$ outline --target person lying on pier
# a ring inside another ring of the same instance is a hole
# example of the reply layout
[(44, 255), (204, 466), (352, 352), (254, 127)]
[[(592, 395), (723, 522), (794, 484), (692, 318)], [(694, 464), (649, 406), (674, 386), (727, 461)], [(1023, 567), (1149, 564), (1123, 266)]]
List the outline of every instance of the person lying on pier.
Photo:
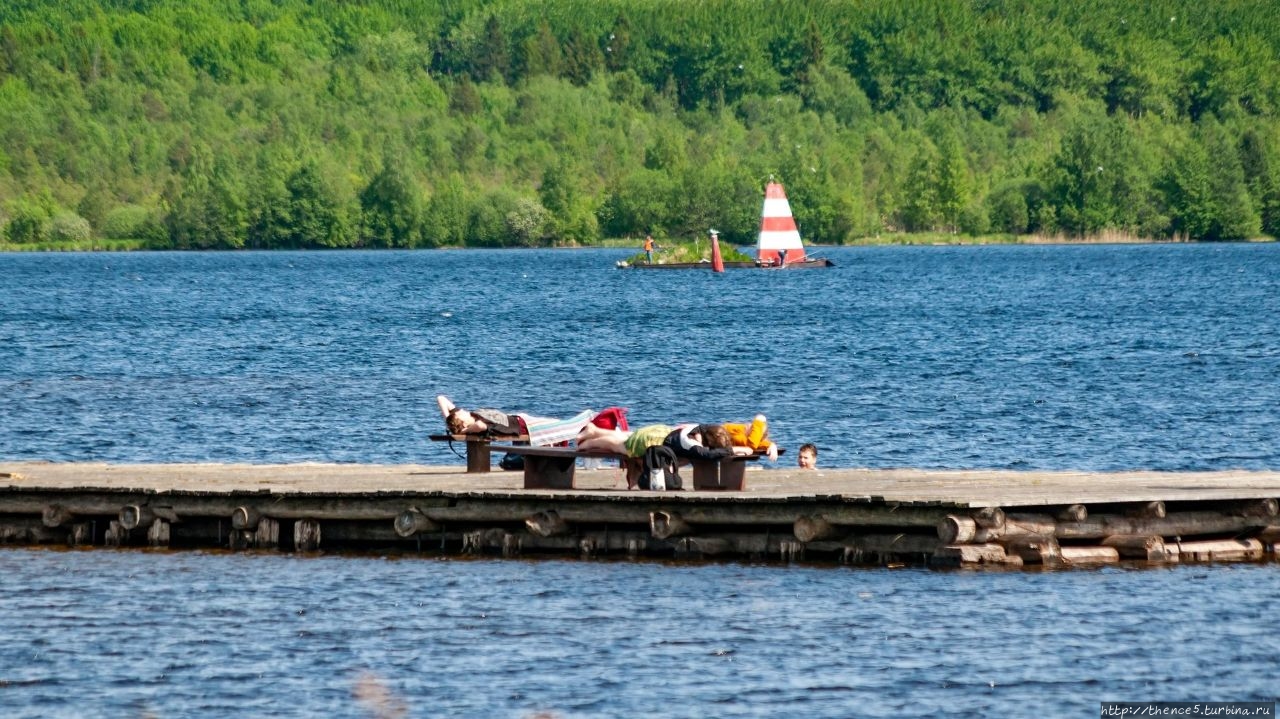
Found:
[[(578, 434), (577, 445), (578, 450), (595, 450), (624, 455), (629, 489), (644, 488), (646, 459), (654, 461), (653, 452), (657, 447), (669, 452), (678, 460), (719, 460), (734, 454), (749, 454), (753, 451), (746, 447), (734, 447), (727, 432), (719, 425), (684, 424), (676, 426), (658, 425), (642, 426), (631, 432), (588, 425)], [(667, 481), (675, 481), (668, 489), (680, 489), (678, 475), (673, 471)]]
[[(577, 436), (577, 447), (581, 450), (596, 450), (625, 455), (632, 458), (640, 458), (649, 447), (666, 444), (682, 459), (719, 459), (732, 454), (747, 456), (762, 448), (772, 452), (771, 458), (777, 458), (777, 447), (756, 435), (754, 447), (748, 441), (752, 434), (746, 425), (736, 425), (743, 434), (743, 442), (735, 441), (727, 426), (712, 424), (647, 425), (630, 432), (618, 429), (607, 429), (588, 424)], [(760, 431), (760, 435), (767, 434), (766, 428)], [(763, 422), (763, 415), (758, 418)]]
[(745, 446), (735, 446), (722, 425), (704, 424), (682, 424), (677, 426), (659, 425), (647, 425), (630, 432), (616, 429), (606, 429), (591, 425), (586, 426), (577, 438), (578, 450), (595, 450), (624, 455), (633, 459), (642, 458), (648, 448), (656, 446), (668, 446), (682, 460), (717, 460), (732, 455), (751, 455), (755, 450)]
[(493, 409), (483, 409), (467, 410), (456, 405), (444, 395), (438, 395), (437, 402), (449, 433), (462, 435), (487, 433), (500, 436), (513, 436), (528, 435), (530, 446), (549, 446), (564, 443), (574, 439), (584, 427), (588, 426), (597, 413), (588, 409), (566, 419), (550, 418), (521, 413), (508, 413)]
[(620, 429), (610, 429), (588, 424), (578, 434), (576, 438), (578, 450), (593, 450), (623, 455), (632, 458), (641, 458), (648, 447), (661, 445), (673, 428), (666, 425), (651, 425), (643, 426), (631, 431)]
[(769, 435), (767, 419), (763, 414), (757, 414), (749, 424), (725, 423), (723, 426), (730, 436), (733, 447), (746, 447), (754, 451), (764, 450), (770, 462), (776, 462), (778, 458), (778, 447), (769, 440)]

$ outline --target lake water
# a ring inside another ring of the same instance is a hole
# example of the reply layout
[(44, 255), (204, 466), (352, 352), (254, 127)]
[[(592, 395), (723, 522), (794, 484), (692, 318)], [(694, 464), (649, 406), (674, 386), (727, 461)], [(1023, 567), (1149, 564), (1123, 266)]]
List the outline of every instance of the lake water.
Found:
[[(1280, 469), (1280, 245), (1134, 246), (831, 249), (831, 271), (646, 272), (613, 270), (619, 250), (178, 254), (0, 255), (0, 460), (459, 463), (447, 449), (422, 440), (441, 426), (432, 397), (444, 392), (460, 403), (558, 415), (586, 407), (627, 406), (633, 423), (743, 419), (764, 411), (784, 447), (815, 441), (825, 466), (1083, 469)], [(1280, 564), (1057, 571), (939, 571), (638, 562), (516, 561), (11, 548), (0, 550), (0, 702), (4, 716), (337, 716), (630, 717), (1097, 715), (1099, 701), (1275, 701)]]
[(298, 461), (458, 463), (456, 455), (423, 439), (443, 426), (432, 398), (442, 392), (461, 404), (566, 416), (584, 407), (627, 406), (633, 423), (742, 420), (764, 411), (783, 447), (814, 441), (826, 466), (1080, 469), (1280, 469), (1280, 244), (1050, 247), (848, 248), (827, 251), (840, 266), (826, 271), (622, 271), (612, 268), (619, 250), (181, 254), (0, 255), (0, 401), (9, 416), (0, 426), (0, 458), (135, 461)]

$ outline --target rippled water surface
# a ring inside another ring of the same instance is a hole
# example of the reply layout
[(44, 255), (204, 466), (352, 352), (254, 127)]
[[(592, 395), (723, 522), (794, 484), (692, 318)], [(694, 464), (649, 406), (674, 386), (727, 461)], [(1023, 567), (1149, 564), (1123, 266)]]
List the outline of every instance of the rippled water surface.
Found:
[(1280, 459), (1280, 245), (850, 248), (827, 251), (840, 265), (831, 271), (644, 272), (612, 269), (621, 250), (47, 255), (0, 255), (0, 401), (9, 415), (0, 426), (0, 457), (11, 459), (146, 461), (321, 461), (458, 463), (456, 456), (421, 439), (442, 425), (431, 398), (444, 392), (462, 404), (557, 415), (587, 407), (628, 406), (635, 423), (743, 419), (763, 410), (784, 447), (813, 440), (827, 466), (1094, 469), (1275, 469)]
[(400, 560), (93, 550), (76, 552), (0, 550), (0, 704), (18, 716), (73, 716), (79, 708), (98, 716), (368, 716), (370, 697), (385, 691), (387, 711), (401, 705), (414, 717), (609, 717), (1096, 716), (1101, 700), (1143, 701), (1276, 700), (1276, 639), (1280, 567), (1266, 565), (1034, 572), (959, 572), (829, 569), (736, 565), (670, 566), (648, 563)]
[[(838, 249), (827, 252), (840, 266), (826, 272), (622, 272), (611, 267), (624, 251), (531, 251), (0, 255), (0, 460), (459, 462), (422, 438), (441, 427), (431, 398), (443, 391), (465, 404), (556, 414), (613, 404), (629, 406), (633, 422), (741, 419), (763, 410), (784, 446), (816, 441), (825, 466), (1095, 469), (1280, 469), (1280, 245)], [(1280, 564), (1205, 565), (1143, 570), (972, 572), (614, 562), (443, 561), (432, 558), (0, 549), (0, 716), (337, 716), (594, 717), (1096, 716), (1099, 700), (1275, 701)]]

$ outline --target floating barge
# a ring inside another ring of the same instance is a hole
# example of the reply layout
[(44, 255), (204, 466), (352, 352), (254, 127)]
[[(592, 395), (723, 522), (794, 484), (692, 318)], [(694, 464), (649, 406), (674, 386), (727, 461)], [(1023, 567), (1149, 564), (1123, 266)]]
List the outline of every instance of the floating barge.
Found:
[(520, 473), (467, 474), (462, 468), (416, 465), (351, 465), (109, 464), (24, 462), (0, 464), (0, 544), (301, 551), (371, 550), (444, 555), (719, 558), (891, 565), (968, 566), (1074, 565), (1124, 561), (1171, 562), (1274, 559), (1280, 548), (1280, 473), (1237, 471), (1182, 473), (1152, 472), (1113, 473), (835, 469), (804, 472), (793, 469), (750, 470), (745, 492), (628, 492), (619, 469), (581, 470), (574, 490), (524, 490)]
[[(812, 258), (791, 262), (785, 265), (770, 264), (753, 261), (726, 261), (721, 264), (726, 269), (766, 269), (771, 270), (828, 268), (836, 266), (833, 261), (823, 258)], [(713, 266), (711, 262), (630, 263), (625, 261), (619, 261), (614, 265), (619, 269), (676, 270), (712, 270)]]
[(701, 269), (719, 272), (728, 269), (814, 269), (835, 267), (834, 263), (828, 259), (809, 256), (805, 250), (783, 186), (771, 178), (766, 186), (761, 215), (761, 228), (757, 237), (756, 258), (752, 261), (719, 261), (718, 230), (710, 230), (712, 254), (711, 260), (695, 262), (644, 262), (634, 263), (619, 261), (615, 266), (620, 269)]

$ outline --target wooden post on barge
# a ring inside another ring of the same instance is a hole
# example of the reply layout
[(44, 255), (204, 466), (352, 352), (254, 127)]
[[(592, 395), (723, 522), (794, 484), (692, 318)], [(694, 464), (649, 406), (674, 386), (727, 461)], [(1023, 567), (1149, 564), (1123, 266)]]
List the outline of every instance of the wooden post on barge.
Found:
[(509, 533), (505, 533), (502, 538), (502, 555), (505, 559), (520, 556), (522, 548), (522, 540), (520, 536)]
[(261, 548), (277, 548), (279, 545), (279, 521), (275, 519), (266, 517), (260, 517), (254, 536), (256, 547)]
[(1120, 560), (1119, 552), (1114, 547), (1100, 546), (1070, 546), (1061, 548), (1061, 555), (1064, 563), (1070, 564), (1114, 563)]
[(973, 565), (995, 565), (1017, 567), (1024, 565), (1021, 557), (1017, 555), (1009, 555), (1001, 545), (992, 543), (980, 544), (949, 545), (938, 548), (930, 558), (930, 564), (934, 566), (951, 567)]
[(1056, 520), (1063, 522), (1083, 522), (1088, 516), (1088, 511), (1086, 506), (1082, 504), (1074, 504), (1064, 507), (1056, 512), (1054, 516)]
[(1176, 543), (1180, 557), (1184, 561), (1233, 561), (1261, 559), (1265, 554), (1262, 542), (1257, 539), (1206, 540), (1181, 542)]
[(1000, 528), (1004, 526), (1006, 522), (1006, 513), (999, 507), (984, 507), (975, 512), (972, 517), (977, 526), (988, 529)]
[(1113, 535), (1102, 540), (1102, 546), (1109, 547), (1116, 549), (1120, 557), (1126, 559), (1139, 559), (1148, 561), (1159, 562), (1178, 561), (1178, 555), (1176, 551), (1170, 552), (1163, 537), (1156, 535)]
[(692, 531), (692, 527), (680, 514), (668, 511), (655, 511), (650, 513), (650, 526), (652, 535), (656, 538), (664, 540), (672, 537), (688, 534)]
[(1063, 563), (1062, 552), (1057, 540), (1052, 537), (1045, 537), (1028, 535), (1012, 537), (1001, 543), (1007, 554), (1019, 556), (1025, 563), (1040, 564), (1046, 566), (1053, 566)]
[(1150, 501), (1152, 502), (1141, 503), (1127, 510), (1125, 516), (1136, 519), (1164, 519), (1167, 515), (1166, 504), (1162, 501)]
[(93, 524), (90, 522), (80, 522), (71, 525), (68, 540), (68, 546), (83, 546), (92, 545), (93, 541)]
[(729, 539), (718, 537), (685, 537), (676, 542), (675, 553), (677, 557), (686, 557), (695, 556), (710, 557), (728, 554), (736, 550), (733, 544)]
[(1280, 514), (1280, 501), (1274, 498), (1263, 498), (1265, 499), (1242, 500), (1223, 500), (1200, 503), (1202, 509), (1219, 511), (1231, 515), (1254, 518), (1273, 518)]
[(251, 531), (256, 530), (262, 516), (260, 512), (255, 508), (246, 506), (239, 506), (232, 512), (231, 519), (231, 527), (235, 530), (246, 530)]
[(394, 521), (394, 530), (398, 536), (407, 539), (422, 534), (440, 531), (440, 526), (415, 507), (411, 507), (397, 515)]
[(60, 504), (52, 504), (45, 507), (42, 513), (42, 522), (46, 528), (57, 528), (73, 521), (75, 515)]
[(129, 530), (125, 529), (118, 520), (111, 520), (105, 533), (104, 538), (104, 545), (110, 547), (117, 547), (126, 546), (128, 542)]
[(823, 517), (817, 516), (804, 516), (796, 519), (793, 525), (793, 535), (800, 541), (806, 543), (831, 538), (836, 534), (836, 528)]
[(119, 510), (118, 517), (120, 526), (129, 531), (145, 526), (150, 526), (157, 516), (149, 505), (127, 505)]
[(785, 562), (790, 562), (803, 561), (805, 554), (805, 543), (799, 541), (782, 539), (779, 544), (779, 551), (780, 559)]
[(147, 537), (149, 546), (156, 547), (168, 547), (170, 543), (170, 522), (158, 517), (153, 519), (151, 526), (148, 528)]
[(310, 519), (299, 519), (294, 522), (294, 551), (314, 551), (320, 547), (321, 537), (321, 527), (318, 520)]
[(568, 534), (570, 530), (568, 523), (554, 510), (544, 510), (528, 517), (525, 521), (526, 527), (534, 534), (541, 537), (550, 537)]

